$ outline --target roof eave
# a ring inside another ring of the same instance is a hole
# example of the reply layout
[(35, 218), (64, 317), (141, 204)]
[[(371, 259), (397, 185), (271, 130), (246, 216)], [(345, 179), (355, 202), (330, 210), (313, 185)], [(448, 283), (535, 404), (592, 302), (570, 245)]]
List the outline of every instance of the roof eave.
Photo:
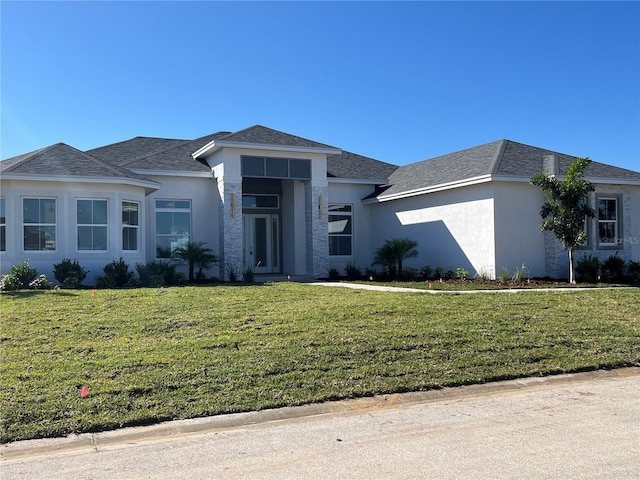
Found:
[(445, 183), (406, 191), (388, 195), (381, 195), (375, 198), (364, 200), (363, 203), (379, 203), (432, 193), (463, 187), (485, 183), (492, 181), (492, 175), (484, 175), (458, 181)]
[(382, 179), (374, 179), (358, 178), (336, 177), (329, 177), (328, 175), (327, 179), (329, 183), (359, 184), (378, 185), (384, 185), (388, 183), (388, 178)]
[(99, 183), (108, 184), (122, 184), (144, 188), (146, 195), (159, 189), (161, 185), (153, 180), (142, 180), (123, 177), (87, 176), (50, 175), (24, 174), (5, 173), (1, 176), (3, 180), (32, 181), (57, 182), (65, 181), (70, 182), (90, 183), (95, 184)]
[(307, 153), (333, 155), (342, 153), (341, 149), (329, 147), (309, 147), (269, 144), (238, 142), (219, 140), (214, 140), (193, 153), (192, 157), (196, 159), (203, 156), (212, 154), (217, 150), (224, 147), (260, 150), (279, 151), (286, 151), (300, 153)]

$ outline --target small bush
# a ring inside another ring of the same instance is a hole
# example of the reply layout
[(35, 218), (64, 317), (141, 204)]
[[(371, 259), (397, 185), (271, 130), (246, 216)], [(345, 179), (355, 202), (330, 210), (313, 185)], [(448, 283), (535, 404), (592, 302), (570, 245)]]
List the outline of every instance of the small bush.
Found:
[(44, 290), (53, 288), (53, 286), (49, 281), (45, 274), (41, 274), (36, 277), (37, 278), (30, 282), (29, 287), (29, 288), (39, 290)]
[(88, 272), (81, 267), (77, 260), (72, 260), (68, 258), (64, 258), (61, 262), (54, 264), (53, 271), (55, 279), (61, 284), (62, 288), (67, 288), (71, 289), (78, 288), (82, 282), (86, 277)]
[(455, 275), (456, 279), (461, 280), (467, 280), (469, 277), (469, 272), (463, 268), (457, 268), (456, 271)]
[(13, 290), (27, 289), (34, 288), (29, 285), (37, 278), (37, 269), (29, 265), (29, 260), (26, 260), (22, 263), (11, 266), (9, 273), (3, 275), (0, 281), (0, 290), (8, 291)]
[(588, 255), (583, 255), (578, 261), (575, 269), (577, 274), (581, 281), (591, 283), (595, 283), (598, 278), (598, 274), (600, 267), (600, 260), (596, 257), (590, 254)]
[(253, 267), (249, 266), (247, 266), (243, 271), (243, 282), (248, 283), (253, 283), (255, 278), (255, 271)]
[(117, 261), (115, 260), (108, 264), (103, 269), (105, 275), (96, 278), (96, 286), (99, 288), (119, 288), (135, 285), (134, 272), (129, 271), (129, 267), (122, 257)]
[(418, 277), (419, 271), (417, 269), (409, 267), (405, 267), (402, 272), (401, 276), (401, 280), (413, 280)]
[(636, 283), (640, 283), (640, 262), (629, 261), (627, 268), (627, 277), (629, 281)]
[(480, 269), (482, 270), (477, 271), (476, 275), (476, 279), (477, 279), (482, 282), (487, 282), (491, 280), (492, 278), (491, 273), (485, 268)]
[(234, 265), (230, 263), (227, 263), (225, 267), (226, 276), (228, 281), (231, 282), (238, 282), (239, 280), (239, 273), (238, 268)]
[(184, 276), (176, 271), (176, 265), (163, 261), (151, 261), (144, 264), (136, 263), (135, 268), (139, 277), (140, 284), (145, 287), (159, 287), (183, 284)]
[(441, 267), (436, 267), (434, 271), (434, 278), (436, 279), (440, 279), (444, 277), (444, 269)]
[(512, 276), (510, 272), (507, 268), (503, 268), (498, 277), (499, 281), (503, 283), (507, 283), (511, 280)]
[(376, 279), (379, 275), (378, 271), (375, 269), (370, 267), (366, 267), (364, 271), (364, 273), (367, 279), (372, 278)]
[(425, 279), (431, 279), (432, 277), (433, 271), (431, 267), (427, 265), (428, 266), (423, 266), (420, 270), (420, 277), (424, 278)]
[(351, 280), (355, 280), (361, 278), (362, 276), (362, 272), (357, 266), (355, 262), (348, 262), (345, 266), (344, 268), (347, 279)]
[(522, 266), (516, 269), (511, 279), (512, 282), (517, 283), (522, 283), (524, 279), (525, 271), (525, 265), (523, 264)]
[(339, 278), (340, 274), (339, 270), (338, 269), (334, 267), (330, 267), (328, 271), (328, 276), (330, 280), (335, 280)]
[(623, 279), (624, 267), (625, 262), (623, 258), (618, 257), (618, 252), (614, 253), (616, 254), (610, 256), (605, 260), (602, 263), (601, 267), (603, 280), (607, 282), (617, 282)]

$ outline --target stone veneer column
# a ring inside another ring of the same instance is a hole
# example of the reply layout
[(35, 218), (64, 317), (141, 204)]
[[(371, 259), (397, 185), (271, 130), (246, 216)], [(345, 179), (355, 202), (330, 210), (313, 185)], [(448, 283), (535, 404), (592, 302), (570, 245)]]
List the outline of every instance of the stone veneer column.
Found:
[(231, 266), (241, 272), (243, 265), (243, 237), (242, 214), (242, 182), (241, 178), (233, 178), (223, 177), (218, 179), (218, 188), (220, 196), (219, 209), (219, 254), (220, 260), (219, 273), (221, 279), (226, 279), (226, 273), (227, 266)]
[(327, 216), (328, 208), (327, 204), (328, 196), (328, 186), (315, 186), (310, 182), (306, 182), (305, 187), (305, 206), (306, 256), (307, 274), (317, 277), (323, 277), (327, 275), (329, 266), (328, 257), (329, 248), (328, 245), (328, 221)]

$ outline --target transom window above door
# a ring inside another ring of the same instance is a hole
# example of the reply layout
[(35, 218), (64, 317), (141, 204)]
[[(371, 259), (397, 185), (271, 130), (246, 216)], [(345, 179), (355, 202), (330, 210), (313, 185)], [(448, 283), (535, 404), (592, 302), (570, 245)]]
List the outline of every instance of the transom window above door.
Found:
[(289, 178), (294, 179), (307, 180), (311, 180), (311, 160), (307, 159), (296, 159), (273, 157), (242, 156), (241, 161), (242, 175), (246, 177), (277, 178), (284, 179)]

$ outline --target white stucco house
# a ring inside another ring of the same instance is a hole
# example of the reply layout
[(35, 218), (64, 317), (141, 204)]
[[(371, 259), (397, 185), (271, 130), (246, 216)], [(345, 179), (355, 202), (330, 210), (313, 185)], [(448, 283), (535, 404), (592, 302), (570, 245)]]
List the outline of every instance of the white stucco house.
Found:
[[(375, 250), (390, 237), (409, 237), (419, 242), (420, 257), (411, 260), (407, 266), (457, 268), (492, 274), (524, 265), (530, 277), (567, 278), (567, 255), (551, 234), (539, 232), (542, 191), (528, 183), (533, 175), (542, 171), (562, 176), (574, 157), (505, 139), (401, 167), (258, 125), (236, 132), (219, 132), (193, 140), (140, 137), (82, 152), (62, 142), (0, 162), (0, 271), (6, 273), (12, 265), (26, 260), (52, 279), (53, 265), (64, 258), (77, 259), (90, 274), (84, 284), (91, 284), (106, 264), (121, 257), (131, 265), (170, 257), (172, 248), (187, 241), (205, 242), (222, 260), (207, 273), (224, 279), (226, 264), (239, 268), (254, 266), (257, 274), (325, 277), (330, 267), (341, 270), (349, 261), (363, 268), (371, 265)], [(640, 173), (592, 161), (585, 176), (597, 186), (589, 201), (599, 214), (587, 222), (588, 241), (582, 251), (605, 258), (616, 252), (626, 260), (640, 261)]]

